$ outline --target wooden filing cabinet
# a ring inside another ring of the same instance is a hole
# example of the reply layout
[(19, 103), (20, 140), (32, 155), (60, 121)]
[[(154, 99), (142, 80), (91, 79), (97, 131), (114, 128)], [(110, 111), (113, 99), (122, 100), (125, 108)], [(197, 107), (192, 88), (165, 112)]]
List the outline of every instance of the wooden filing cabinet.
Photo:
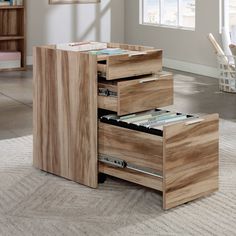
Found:
[[(98, 172), (130, 181), (163, 192), (163, 208), (168, 209), (209, 194), (218, 189), (218, 128), (219, 116), (215, 114), (197, 117), (164, 125), (162, 130), (143, 130), (130, 125), (113, 124), (102, 119), (103, 115), (111, 113), (120, 116), (127, 115), (163, 107), (173, 103), (173, 78), (171, 74), (161, 72), (162, 68), (162, 50), (146, 47), (117, 44), (107, 44), (108, 47), (133, 51), (124, 55), (102, 55), (96, 56), (89, 52), (75, 52), (57, 49), (55, 45), (38, 47), (34, 48), (34, 167), (77, 182), (93, 188), (98, 188)], [(101, 161), (100, 156), (131, 164), (134, 168), (120, 167)]]

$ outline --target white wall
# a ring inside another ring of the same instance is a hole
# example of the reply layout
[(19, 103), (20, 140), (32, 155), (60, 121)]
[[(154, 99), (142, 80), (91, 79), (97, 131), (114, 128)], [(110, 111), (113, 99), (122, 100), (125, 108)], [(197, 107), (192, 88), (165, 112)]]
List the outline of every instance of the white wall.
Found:
[(196, 0), (196, 30), (192, 31), (173, 29), (140, 25), (139, 22), (139, 0), (125, 0), (125, 42), (128, 43), (149, 45), (164, 49), (165, 64), (170, 67), (197, 72), (199, 71), (208, 75), (215, 76), (216, 58), (207, 38), (208, 33), (212, 32), (218, 41), (220, 40), (219, 27), (219, 0)]
[(31, 57), (33, 46), (68, 42), (79, 40), (90, 40), (123, 42), (124, 40), (124, 0), (102, 0), (100, 4), (89, 4), (67, 5), (48, 5), (48, 0), (28, 0), (27, 3), (27, 55)]
[(61, 43), (74, 41), (91, 40), (103, 41), (124, 42), (128, 43), (154, 46), (164, 50), (164, 65), (177, 69), (213, 76), (217, 76), (216, 67), (216, 59), (210, 44), (207, 39), (207, 35), (210, 31), (215, 35), (218, 41), (220, 40), (219, 27), (219, 0), (196, 0), (196, 31), (190, 31), (139, 25), (139, 0), (102, 0), (100, 4), (59, 5), (48, 5), (48, 0), (28, 0), (27, 7), (27, 52), (28, 56), (32, 56), (32, 46), (39, 45)]

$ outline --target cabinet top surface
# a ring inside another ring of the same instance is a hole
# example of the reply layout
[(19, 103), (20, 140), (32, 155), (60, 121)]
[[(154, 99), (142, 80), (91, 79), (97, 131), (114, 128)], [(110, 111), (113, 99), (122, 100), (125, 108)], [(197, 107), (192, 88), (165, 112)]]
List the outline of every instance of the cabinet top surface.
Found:
[(114, 56), (130, 56), (130, 57), (134, 56), (143, 55), (154, 52), (161, 51), (163, 50), (159, 49), (155, 49), (154, 47), (149, 47), (137, 45), (133, 45), (116, 43), (112, 43), (90, 42), (75, 42), (73, 43), (62, 44), (50, 45), (42, 46), (42, 48), (47, 48), (57, 50), (86, 53), (97, 56), (98, 60), (99, 61), (106, 60), (108, 56), (109, 57)]

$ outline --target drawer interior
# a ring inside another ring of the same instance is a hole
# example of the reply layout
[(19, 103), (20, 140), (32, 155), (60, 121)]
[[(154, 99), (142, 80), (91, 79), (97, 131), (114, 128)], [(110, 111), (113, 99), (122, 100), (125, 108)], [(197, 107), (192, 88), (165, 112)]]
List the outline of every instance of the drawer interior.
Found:
[(141, 112), (123, 116), (119, 116), (115, 113), (113, 113), (106, 111), (101, 112), (100, 121), (103, 123), (105, 123), (120, 127), (145, 133), (150, 134), (156, 135), (162, 137), (163, 133), (164, 126), (181, 122), (199, 122), (199, 117), (195, 115), (190, 115), (182, 113), (178, 113), (160, 109), (154, 109), (145, 112)]
[(100, 161), (99, 166), (99, 172), (122, 179), (141, 185), (163, 192), (163, 180), (161, 177), (157, 177), (147, 174), (141, 172), (133, 171), (134, 170), (116, 168), (102, 163)]
[[(156, 109), (146, 112), (137, 113), (125, 116), (119, 116), (115, 113), (99, 109), (100, 120), (99, 125), (99, 172), (100, 172), (133, 182), (161, 191), (163, 191), (163, 151), (164, 149), (163, 130), (164, 123), (168, 118), (172, 120), (168, 124), (179, 121), (188, 120), (189, 121), (194, 118), (193, 116), (176, 113), (164, 110)], [(154, 128), (148, 127), (148, 121), (151, 126), (159, 119), (160, 124)]]
[[(113, 48), (107, 48), (107, 49), (94, 52), (97, 56), (97, 68), (99, 76), (106, 78), (106, 80), (114, 80), (122, 78), (126, 78), (132, 76), (144, 75), (149, 74), (157, 73), (162, 71), (162, 50), (156, 49), (143, 50), (143, 51), (131, 49)], [(104, 55), (99, 53), (104, 52)]]
[(163, 149), (163, 141), (161, 137), (124, 128), (101, 122), (99, 122), (99, 172), (100, 172), (143, 185), (152, 188), (162, 191)]

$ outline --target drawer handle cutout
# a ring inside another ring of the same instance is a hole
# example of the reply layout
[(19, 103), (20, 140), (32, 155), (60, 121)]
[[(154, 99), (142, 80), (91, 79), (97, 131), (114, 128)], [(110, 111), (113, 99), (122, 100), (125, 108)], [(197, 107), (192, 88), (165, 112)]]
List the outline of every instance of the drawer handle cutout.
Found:
[(130, 52), (129, 57), (135, 57), (147, 55), (147, 53), (145, 52), (139, 52), (135, 53), (131, 53)]
[(200, 123), (205, 120), (203, 119), (194, 119), (196, 120), (189, 121), (185, 123), (186, 126), (195, 124)]
[(157, 81), (159, 78), (150, 78), (148, 79), (144, 79), (139, 81), (139, 83), (144, 83)]

